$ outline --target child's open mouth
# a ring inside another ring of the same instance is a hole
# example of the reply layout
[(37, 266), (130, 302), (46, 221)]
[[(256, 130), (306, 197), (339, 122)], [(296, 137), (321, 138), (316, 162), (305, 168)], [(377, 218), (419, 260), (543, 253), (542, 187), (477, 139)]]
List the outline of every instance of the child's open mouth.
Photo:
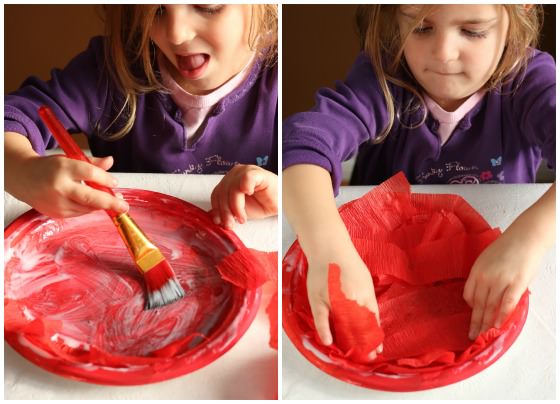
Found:
[(178, 68), (181, 75), (186, 78), (191, 79), (195, 79), (201, 77), (205, 70), (211, 57), (207, 54), (201, 53), (196, 54), (191, 54), (186, 56), (176, 55)]

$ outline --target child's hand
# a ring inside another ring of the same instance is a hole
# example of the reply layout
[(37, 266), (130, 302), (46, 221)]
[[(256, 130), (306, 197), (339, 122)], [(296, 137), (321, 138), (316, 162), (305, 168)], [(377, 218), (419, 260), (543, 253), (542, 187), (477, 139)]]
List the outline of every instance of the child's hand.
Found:
[(532, 248), (529, 243), (518, 244), (512, 241), (511, 234), (504, 234), (485, 249), (475, 262), (465, 286), (463, 296), (467, 302), (473, 309), (469, 334), (469, 338), (473, 340), (480, 334), (492, 327), (500, 327), (515, 308), (536, 272), (537, 267), (543, 251), (537, 248)]
[(37, 156), (21, 160), (17, 168), (18, 172), (6, 172), (6, 177), (11, 176), (9, 191), (16, 198), (28, 204), (43, 214), (52, 217), (68, 217), (77, 216), (101, 209), (110, 209), (120, 213), (128, 211), (128, 204), (123, 200), (102, 191), (96, 190), (81, 181), (91, 181), (111, 188), (116, 186), (116, 180), (106, 170), (112, 166), (113, 162), (112, 157), (100, 158), (92, 158), (92, 164), (56, 155), (56, 156), (41, 157)]
[(465, 286), (463, 297), (473, 309), (469, 335), (472, 340), (481, 333), (492, 327), (500, 327), (515, 308), (524, 292), (535, 275), (540, 259), (546, 250), (555, 242), (555, 182), (537, 201), (520, 215), (497, 240), (492, 243), (478, 258), (474, 264)]
[(236, 165), (229, 171), (214, 189), (211, 195), (212, 208), (210, 212), (215, 223), (220, 223), (227, 228), (233, 227), (234, 219), (243, 224), (248, 219), (256, 219), (276, 215), (278, 207), (278, 185), (277, 176), (273, 173), (254, 165)]
[[(308, 256), (309, 267), (307, 277), (307, 293), (316, 329), (323, 345), (330, 345), (333, 341), (332, 333), (330, 328), (329, 319), (330, 305), (328, 287), (328, 263), (336, 263), (341, 269), (341, 281), (342, 291), (348, 299), (356, 301), (359, 305), (364, 306), (374, 313), (379, 321), (379, 312), (371, 273), (353, 247), (348, 251), (336, 251), (340, 246), (332, 248), (333, 254), (324, 253), (317, 261)], [(376, 355), (382, 351), (382, 344), (377, 349), (369, 354), (371, 360), (375, 359)], [(356, 324), (356, 332), (360, 332), (360, 324)]]

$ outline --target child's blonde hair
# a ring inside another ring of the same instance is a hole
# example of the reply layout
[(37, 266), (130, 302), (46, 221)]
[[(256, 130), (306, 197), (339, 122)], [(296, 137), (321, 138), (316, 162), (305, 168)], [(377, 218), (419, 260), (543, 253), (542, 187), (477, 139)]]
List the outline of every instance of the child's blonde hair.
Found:
[[(360, 38), (361, 47), (370, 58), (381, 87), (387, 106), (389, 119), (386, 127), (376, 136), (374, 143), (380, 143), (388, 136), (396, 119), (400, 121), (404, 114), (414, 112), (422, 108), (423, 112), (422, 120), (415, 127), (422, 125), (427, 117), (427, 110), (419, 90), (419, 85), (415, 82), (411, 73), (408, 74), (414, 82), (410, 83), (398, 78), (398, 73), (403, 70), (408, 71), (404, 55), (404, 46), (409, 36), (433, 10), (438, 5), (429, 5), (423, 6), (406, 34), (401, 38), (397, 21), (397, 14), (399, 10), (399, 5), (363, 5), (358, 7), (356, 15), (356, 20)], [(509, 27), (504, 52), (495, 71), (483, 88), (486, 89), (496, 89), (525, 71), (531, 53), (529, 48), (536, 47), (541, 26), (543, 11), (541, 5), (533, 5), (529, 7), (519, 4), (504, 5), (509, 18)], [(414, 95), (410, 104), (396, 108), (388, 86), (389, 82), (408, 90)]]
[[(111, 78), (118, 87), (124, 97), (124, 102), (115, 118), (102, 135), (106, 140), (117, 140), (125, 136), (131, 129), (135, 121), (136, 111), (137, 95), (155, 91), (167, 91), (154, 72), (155, 60), (155, 48), (150, 40), (149, 33), (159, 7), (158, 5), (103, 5), (106, 32), (105, 41), (106, 67)], [(277, 5), (270, 4), (253, 4), (249, 34), (249, 47), (258, 53), (262, 62), (270, 66), (277, 62)], [(109, 129), (116, 123), (123, 114), (127, 120), (115, 133), (109, 133)], [(140, 72), (137, 67), (142, 67)]]

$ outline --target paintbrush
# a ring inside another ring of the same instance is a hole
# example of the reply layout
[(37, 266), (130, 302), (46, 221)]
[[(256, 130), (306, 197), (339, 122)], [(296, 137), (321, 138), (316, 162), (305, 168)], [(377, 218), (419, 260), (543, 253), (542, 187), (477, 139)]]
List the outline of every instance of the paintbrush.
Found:
[[(127, 213), (118, 214), (110, 210), (106, 210), (116, 227), (137, 267), (144, 278), (147, 290), (147, 298), (145, 309), (152, 309), (167, 305), (185, 296), (185, 292), (177, 280), (171, 266), (160, 251), (146, 236)], [(67, 157), (91, 163), (49, 107), (42, 105), (39, 109), (39, 115), (65, 153)], [(86, 181), (87, 185), (115, 196), (112, 189), (98, 184)]]

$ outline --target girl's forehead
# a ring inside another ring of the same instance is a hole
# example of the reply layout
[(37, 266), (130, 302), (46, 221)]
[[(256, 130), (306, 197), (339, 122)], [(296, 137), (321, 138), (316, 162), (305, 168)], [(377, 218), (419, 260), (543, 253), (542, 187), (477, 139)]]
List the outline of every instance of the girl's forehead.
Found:
[(500, 5), (488, 4), (471, 4), (453, 5), (455, 4), (439, 5), (405, 4), (407, 5), (400, 5), (398, 9), (400, 14), (408, 17), (415, 18), (421, 14), (427, 19), (452, 17), (475, 18), (495, 18), (499, 13)]
[(406, 13), (415, 14), (419, 13), (425, 7), (424, 5), (416, 4), (403, 4), (399, 6), (399, 11)]

